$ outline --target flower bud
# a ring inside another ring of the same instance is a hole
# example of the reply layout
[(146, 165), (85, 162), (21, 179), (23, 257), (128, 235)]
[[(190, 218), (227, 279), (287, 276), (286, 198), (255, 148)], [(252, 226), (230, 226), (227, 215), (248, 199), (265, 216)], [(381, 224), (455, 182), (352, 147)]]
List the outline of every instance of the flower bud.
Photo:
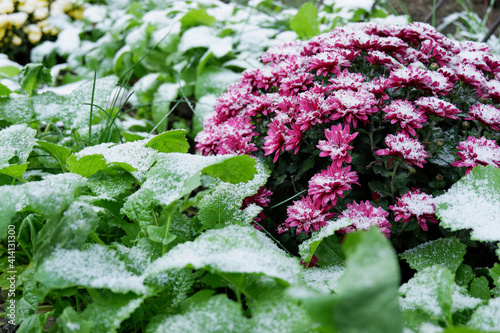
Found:
[(378, 202), (379, 201), (381, 197), (379, 193), (380, 192), (374, 191), (372, 193), (372, 200), (376, 202)]
[(467, 121), (463, 121), (462, 123), (462, 127), (463, 129), (467, 129), (470, 128), (470, 123)]
[(441, 147), (442, 146), (443, 146), (445, 142), (444, 141), (443, 139), (439, 139), (437, 140), (436, 141), (436, 145)]
[(411, 174), (415, 174), (416, 173), (416, 169), (414, 167), (410, 167), (409, 169), (409, 173)]
[(430, 66), (430, 70), (435, 71), (439, 69), (439, 65), (436, 63), (432, 63)]
[(437, 181), (442, 181), (444, 178), (442, 174), (437, 174), (435, 178)]

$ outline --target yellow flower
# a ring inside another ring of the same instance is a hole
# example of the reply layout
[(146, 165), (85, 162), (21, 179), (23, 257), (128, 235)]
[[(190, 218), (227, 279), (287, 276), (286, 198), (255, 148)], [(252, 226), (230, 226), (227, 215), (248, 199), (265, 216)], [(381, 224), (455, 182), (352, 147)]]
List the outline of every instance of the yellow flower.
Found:
[(0, 14), (8, 14), (13, 12), (14, 10), (14, 5), (13, 1), (9, 0), (0, 0)]
[(29, 41), (33, 44), (34, 44), (40, 41), (42, 37), (42, 32), (40, 28), (35, 24), (31, 24), (24, 28), (24, 32), (27, 34), (28, 38)]
[(22, 40), (19, 36), (15, 35), (13, 35), (12, 40), (12, 44), (16, 46), (18, 46), (22, 44)]

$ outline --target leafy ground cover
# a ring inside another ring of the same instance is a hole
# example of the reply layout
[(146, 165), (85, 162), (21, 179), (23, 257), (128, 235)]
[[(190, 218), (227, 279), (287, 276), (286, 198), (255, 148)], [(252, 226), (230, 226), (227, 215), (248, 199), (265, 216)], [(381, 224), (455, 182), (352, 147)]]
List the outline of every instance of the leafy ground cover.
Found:
[(326, 1), (318, 8), (308, 2), (299, 10), (267, 1), (253, 2), (246, 6), (215, 1), (151, 2), (82, 5), (82, 18), (59, 20), (59, 36), (32, 49), (32, 63), (23, 66), (3, 58), (0, 86), (0, 284), (5, 302), (4, 326), (22, 332), (335, 332), (496, 332), (500, 326), (500, 249), (500, 183), (498, 62), (485, 44), (453, 42), (427, 25), (347, 25), (361, 20), (377, 22), (388, 13), (371, 3), (357, 8), (341, 7)]

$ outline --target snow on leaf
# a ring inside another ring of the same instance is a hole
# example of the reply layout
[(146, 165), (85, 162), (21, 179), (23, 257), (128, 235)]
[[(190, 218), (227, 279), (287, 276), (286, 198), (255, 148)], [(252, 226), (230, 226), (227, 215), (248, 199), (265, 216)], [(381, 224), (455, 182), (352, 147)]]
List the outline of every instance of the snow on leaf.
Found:
[(487, 305), (480, 306), (473, 314), (470, 320), (467, 324), (468, 327), (479, 329), (486, 332), (498, 332), (498, 328), (500, 327), (500, 298), (492, 298)]
[(297, 283), (301, 269), (297, 261), (289, 257), (270, 240), (252, 227), (247, 227), (232, 225), (221, 229), (209, 230), (193, 241), (180, 244), (173, 248), (165, 255), (152, 263), (146, 271), (145, 275), (152, 275), (176, 268), (192, 267), (196, 269), (206, 269), (212, 272), (262, 274), (291, 284)]
[(483, 302), (481, 299), (471, 296), (465, 287), (462, 287), (456, 284), (452, 284), (452, 312), (461, 311), (467, 309), (473, 309)]
[(97, 299), (84, 310), (81, 316), (90, 322), (93, 322), (92, 332), (99, 333), (104, 333), (115, 332), (119, 329), (121, 324), (125, 319), (129, 318), (134, 311), (141, 306), (146, 296), (138, 296), (130, 293), (125, 295), (121, 294), (115, 294), (108, 291), (105, 291), (97, 297)]
[(147, 333), (162, 332), (176, 333), (193, 332), (215, 333), (220, 332), (234, 333), (245, 332), (249, 332), (247, 320), (243, 315), (242, 310), (239, 304), (228, 299), (225, 294), (214, 296), (205, 301), (197, 302), (182, 314), (178, 314), (149, 325), (146, 331)]
[(343, 266), (338, 266), (330, 265), (332, 266), (320, 267), (312, 267), (304, 270), (302, 274), (305, 283), (312, 288), (324, 293), (328, 293), (336, 291), (337, 284), (340, 278), (343, 274), (345, 269)]
[[(126, 215), (133, 220), (140, 221), (147, 223), (151, 204), (157, 204), (167, 206), (176, 200), (189, 193), (201, 185), (200, 177), (202, 172), (206, 167), (218, 164), (230, 159), (235, 158), (239, 160), (242, 156), (225, 155), (219, 156), (204, 156), (176, 153), (158, 153), (156, 157), (157, 163), (146, 173), (146, 179), (139, 190), (127, 198), (122, 211)], [(231, 165), (223, 165), (218, 168), (212, 168), (211, 171), (216, 171), (217, 174), (222, 174), (225, 167), (234, 167)], [(240, 176), (246, 176), (247, 180), (251, 178), (248, 173), (244, 173)], [(252, 168), (254, 173), (256, 168)]]
[(0, 198), (2, 198), (2, 203), (0, 206), (0, 239), (4, 236), (11, 219), (17, 211), (34, 211), (46, 217), (56, 216), (72, 203), (77, 189), (85, 184), (86, 180), (78, 175), (70, 173), (65, 173), (61, 174), (46, 176), (42, 181), (31, 182), (19, 185), (0, 186)]
[(304, 261), (308, 263), (311, 259), (321, 242), (326, 238), (334, 234), (338, 230), (347, 227), (353, 223), (347, 218), (342, 218), (334, 221), (330, 221), (326, 226), (322, 228), (317, 232), (313, 232), (311, 238), (310, 238), (299, 245), (299, 252), (301, 257)]
[(28, 96), (22, 95), (14, 98), (4, 97), (0, 97), (0, 118), (14, 124), (28, 123), (32, 121), (34, 116), (33, 107)]
[(400, 255), (413, 269), (418, 270), (438, 264), (448, 268), (453, 273), (455, 273), (462, 262), (466, 251), (466, 245), (462, 244), (457, 238), (442, 238), (440, 239), (428, 242), (406, 251)]
[(144, 278), (136, 275), (127, 270), (125, 264), (120, 260), (116, 251), (101, 245), (93, 244), (85, 250), (71, 249), (59, 249), (55, 251), (40, 264), (35, 275), (35, 279), (51, 289), (62, 289), (75, 286), (91, 288), (104, 288), (119, 293), (124, 293), (133, 292), (137, 294), (145, 294), (147, 290), (143, 283)]
[(500, 241), (500, 169), (492, 166), (478, 166), (473, 169), (470, 174), (464, 177), (456, 183), (444, 194), (435, 198), (436, 210), (436, 215), (439, 217), (441, 226), (447, 227), (453, 230), (470, 229), (472, 238), (477, 240), (486, 241)]
[(35, 143), (36, 130), (30, 128), (25, 125), (13, 125), (0, 131), (0, 169), (7, 167), (11, 164), (22, 164), (26, 163)]
[(242, 223), (248, 225), (261, 210), (261, 208), (255, 205), (247, 207), (244, 211), (240, 210), (244, 199), (257, 193), (260, 187), (265, 185), (269, 176), (270, 172), (260, 160), (256, 165), (257, 173), (252, 180), (245, 183), (233, 184), (226, 182), (220, 182), (216, 184), (210, 194), (205, 195), (200, 202), (198, 207), (199, 211), (198, 217), (205, 226), (212, 227), (218, 223), (226, 224), (237, 223)]
[(134, 178), (128, 174), (124, 174), (119, 177), (115, 177), (107, 179), (96, 180), (88, 181), (87, 184), (94, 194), (95, 193), (100, 199), (115, 199), (121, 194), (127, 191), (131, 187), (134, 182)]
[(452, 286), (454, 282), (453, 274), (445, 267), (434, 265), (436, 266), (427, 267), (416, 273), (414, 277), (400, 287), (399, 292), (404, 297), (400, 299), (400, 303), (403, 310), (407, 308), (417, 308), (423, 311), (435, 319), (451, 322), (452, 296)]

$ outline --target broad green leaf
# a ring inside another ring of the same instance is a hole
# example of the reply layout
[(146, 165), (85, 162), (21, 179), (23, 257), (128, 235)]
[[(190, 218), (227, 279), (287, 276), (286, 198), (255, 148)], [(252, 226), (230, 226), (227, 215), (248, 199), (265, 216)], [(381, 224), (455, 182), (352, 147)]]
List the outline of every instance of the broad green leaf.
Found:
[(144, 278), (136, 275), (127, 270), (124, 263), (120, 261), (117, 252), (102, 245), (95, 244), (90, 246), (86, 250), (70, 249), (57, 249), (39, 265), (35, 275), (35, 279), (51, 289), (62, 289), (76, 286), (88, 288), (102, 288), (109, 289), (117, 293), (124, 293), (133, 292), (137, 294), (146, 294), (146, 288), (143, 284)]
[(309, 263), (316, 250), (322, 241), (326, 238), (334, 234), (338, 230), (346, 227), (352, 224), (350, 220), (346, 218), (338, 219), (334, 221), (330, 221), (327, 225), (316, 232), (313, 232), (310, 238), (299, 245), (299, 253), (301, 257), (304, 262)]
[[(133, 220), (138, 221), (147, 225), (151, 222), (150, 215), (150, 209), (151, 205), (161, 205), (166, 207), (176, 200), (191, 192), (201, 185), (201, 171), (208, 166), (218, 164), (224, 161), (235, 157), (231, 155), (211, 156), (204, 156), (176, 153), (158, 153), (156, 157), (157, 163), (146, 173), (146, 179), (139, 190), (127, 198), (122, 211), (126, 215)], [(255, 173), (255, 167), (252, 172)]]
[(246, 318), (244, 317), (242, 309), (239, 303), (229, 300), (225, 294), (211, 296), (208, 300), (200, 300), (193, 302), (189, 308), (181, 314), (176, 315), (164, 318), (150, 324), (147, 328), (146, 333), (152, 333), (156, 332), (160, 333), (165, 332), (173, 333), (196, 332), (213, 333), (222, 332), (233, 333), (249, 332), (249, 326)]
[(443, 333), (484, 333), (483, 331), (476, 329), (469, 328), (465, 327), (448, 327), (444, 329)]
[(93, 193), (97, 195), (99, 199), (114, 200), (131, 188), (135, 180), (131, 175), (127, 174), (123, 174), (118, 177), (114, 177), (107, 179), (94, 180), (90, 180), (86, 183)]
[(50, 312), (47, 312), (43, 313), (33, 314), (24, 320), (16, 331), (18, 333), (43, 333), (48, 318), (50, 314)]
[(67, 96), (62, 96), (50, 91), (37, 95), (33, 96), (29, 99), (32, 103), (32, 107), (34, 114), (36, 120), (41, 121), (52, 122), (53, 129), (57, 126), (53, 125), (59, 120), (63, 121), (64, 125), (68, 127), (72, 120), (74, 115), (68, 112), (68, 106), (69, 100)]
[(162, 153), (171, 153), (176, 152), (183, 153), (187, 153), (189, 149), (189, 144), (186, 138), (187, 130), (172, 130), (158, 135), (151, 139), (146, 143), (145, 147), (150, 147)]
[(490, 292), (489, 283), (485, 276), (481, 276), (477, 278), (476, 278), (471, 282), (470, 287), (470, 292), (473, 297), (476, 297), (481, 299), (486, 300), (490, 299)]
[(195, 96), (198, 100), (203, 96), (209, 94), (219, 95), (226, 90), (229, 85), (235, 82), (239, 79), (240, 75), (228, 69), (220, 67), (212, 66), (206, 66), (203, 70), (197, 77), (196, 81), (195, 92)]
[(419, 271), (427, 267), (430, 267), (434, 265), (441, 265), (448, 268), (453, 273), (455, 273), (462, 262), (466, 251), (466, 245), (462, 243), (456, 238), (442, 238), (437, 240), (428, 242), (406, 251), (399, 256), (406, 261), (410, 266), (412, 268)]
[(26, 164), (29, 156), (35, 144), (35, 140), (36, 130), (33, 129), (24, 125), (13, 125), (4, 129), (0, 130), (0, 168), (6, 167), (12, 164)]
[(107, 333), (116, 332), (120, 328), (120, 324), (125, 320), (130, 317), (135, 310), (140, 307), (144, 300), (145, 296), (138, 296), (132, 293), (124, 294), (115, 294), (105, 290), (104, 292), (99, 294), (87, 308), (82, 313), (81, 317), (87, 321), (93, 323), (91, 332), (100, 333)]
[(493, 267), (489, 270), (490, 275), (496, 287), (500, 287), (500, 265), (499, 263), (495, 263)]
[(297, 260), (289, 257), (283, 252), (269, 239), (262, 234), (257, 232), (253, 227), (245, 227), (233, 225), (220, 229), (210, 230), (204, 233), (193, 241), (179, 244), (162, 257), (152, 263), (146, 271), (145, 275), (152, 275), (177, 268), (192, 267), (196, 269), (204, 269), (212, 272), (262, 274), (290, 284), (297, 283), (301, 269)]
[(105, 143), (95, 146), (88, 147), (70, 156), (67, 160), (69, 170), (85, 177), (89, 177), (98, 172), (114, 168), (120, 168), (129, 172), (140, 182), (144, 180), (144, 175), (154, 162), (154, 158), (157, 153), (155, 149), (146, 146), (149, 140), (137, 140), (139, 141), (129, 142), (121, 144)]
[(312, 38), (320, 33), (319, 26), (318, 15), (318, 11), (315, 5), (310, 2), (303, 4), (297, 13), (292, 19), (290, 23), (290, 28), (295, 31), (302, 40), (306, 40)]
[(36, 64), (30, 63), (25, 66), (21, 71), (22, 77), (20, 82), (22, 89), (28, 92), (29, 96), (33, 96), (33, 92), (40, 84), (47, 83), (52, 83), (52, 78), (49, 69), (44, 67), (42, 64)]
[(154, 242), (159, 243), (163, 245), (167, 245), (176, 239), (176, 236), (170, 233), (166, 234), (166, 225), (162, 226), (148, 226), (147, 229), (148, 235), (150, 240)]
[(18, 165), (16, 164), (5, 167), (0, 169), (0, 174), (4, 174), (12, 177), (18, 179), (22, 179), (23, 174), (26, 170), (29, 163), (25, 163), (25, 164)]
[(230, 159), (226, 159), (220, 163), (210, 165), (200, 170), (204, 173), (209, 175), (220, 179), (225, 182), (236, 184), (241, 182), (245, 182), (249, 181), (253, 179), (255, 174), (255, 167), (256, 163), (255, 159), (247, 155), (238, 155)]
[(4, 66), (0, 67), (0, 75), (7, 77), (12, 77), (21, 73), (21, 69), (15, 66)]
[(86, 203), (78, 202), (73, 202), (64, 212), (61, 217), (50, 218), (39, 233), (35, 245), (35, 256), (34, 261), (38, 262), (52, 253), (56, 249), (80, 249), (85, 243), (97, 220), (97, 215), (92, 207)]
[(185, 30), (190, 27), (201, 25), (212, 26), (216, 24), (216, 19), (212, 16), (208, 14), (205, 9), (193, 9), (185, 14), (181, 19), (182, 29)]
[(88, 321), (82, 318), (74, 309), (70, 307), (66, 307), (63, 311), (58, 318), (57, 322), (58, 332), (65, 333), (91, 333), (93, 324), (92, 321)]
[(36, 142), (38, 146), (37, 148), (41, 149), (46, 152), (53, 156), (63, 169), (64, 170), (68, 156), (71, 154), (71, 149), (68, 148), (63, 146), (57, 145), (56, 144), (41, 140), (37, 140)]
[(468, 327), (478, 329), (487, 332), (498, 332), (498, 328), (500, 327), (500, 298), (491, 298), (488, 304), (480, 306), (472, 315), (470, 320), (467, 324)]
[(8, 96), (11, 92), (12, 94), (12, 91), (4, 85), (2, 84), (0, 84), (0, 96)]
[(434, 319), (446, 322), (451, 322), (452, 296), (452, 287), (454, 283), (454, 279), (453, 275), (448, 268), (436, 264), (435, 266), (427, 267), (416, 273), (414, 277), (400, 287), (400, 293), (403, 297), (401, 303), (403, 308), (410, 307), (415, 307), (423, 311)]
[[(216, 184), (211, 192), (203, 197), (198, 205), (199, 211), (198, 217), (205, 227), (212, 228), (218, 223), (225, 224), (230, 224), (237, 223), (245, 225), (249, 225), (255, 216), (260, 212), (261, 208), (255, 205), (247, 207), (244, 211), (240, 209), (245, 198), (254, 195), (258, 191), (260, 187), (265, 185), (270, 172), (266, 168), (263, 163), (259, 162), (255, 165), (255, 160), (247, 156), (250, 163), (242, 165), (240, 169), (241, 175), (238, 175), (240, 179), (246, 179), (241, 176), (247, 176), (252, 175), (253, 170), (247, 168), (256, 168), (258, 173), (249, 181), (245, 183), (233, 184), (226, 182), (220, 182)], [(221, 163), (212, 167), (212, 176), (219, 175), (227, 180), (231, 175), (224, 176), (224, 170), (229, 170), (233, 167), (237, 167), (234, 162), (232, 167), (229, 159)], [(202, 170), (207, 172), (207, 167)], [(235, 162), (241, 162), (239, 159)], [(238, 179), (234, 177), (232, 180)]]
[(471, 229), (471, 238), (483, 241), (500, 241), (500, 168), (496, 168), (492, 166), (479, 166), (474, 168), (471, 172), (456, 183), (444, 194), (435, 198), (436, 208), (436, 214), (440, 220), (440, 225), (454, 230)]
[[(16, 323), (20, 323), (36, 313), (39, 304), (41, 303), (48, 292), (44, 287), (40, 288), (37, 282), (33, 280), (33, 275), (34, 269), (30, 268), (22, 273), (22, 279), (26, 278), (31, 279), (27, 281), (23, 281), (22, 286), (23, 291), (21, 296), (17, 299), (15, 304), (16, 318)], [(20, 284), (19, 278), (17, 283)]]
[(484, 301), (479, 298), (471, 296), (471, 295), (465, 287), (462, 287), (457, 284), (452, 284), (452, 314), (458, 311), (462, 311), (466, 309), (474, 309)]
[(348, 234), (344, 241), (343, 249), (346, 255), (345, 272), (339, 280), (336, 290), (339, 299), (334, 316), (334, 324), (343, 331), (398, 332), (402, 331), (402, 319), (398, 299), (398, 289), (400, 281), (400, 275), (398, 262), (394, 249), (388, 239), (375, 227), (366, 232), (359, 232)]
[(34, 115), (33, 104), (30, 98), (24, 95), (21, 95), (17, 98), (0, 97), (0, 118), (10, 123), (15, 124), (28, 124), (34, 119)]
[(468, 287), (469, 282), (473, 280), (475, 276), (473, 269), (468, 265), (462, 264), (457, 268), (456, 275), (455, 279), (458, 285), (459, 285), (463, 287)]
[(59, 215), (65, 209), (74, 201), (74, 197), (78, 189), (85, 184), (86, 180), (79, 175), (69, 173), (50, 175), (46, 177), (41, 181), (30, 182), (21, 185), (9, 186), (0, 186), (0, 198), (2, 198), (2, 203), (0, 206), (0, 238), (5, 237), (7, 229), (12, 217), (19, 211), (34, 211), (46, 217), (51, 217)]

